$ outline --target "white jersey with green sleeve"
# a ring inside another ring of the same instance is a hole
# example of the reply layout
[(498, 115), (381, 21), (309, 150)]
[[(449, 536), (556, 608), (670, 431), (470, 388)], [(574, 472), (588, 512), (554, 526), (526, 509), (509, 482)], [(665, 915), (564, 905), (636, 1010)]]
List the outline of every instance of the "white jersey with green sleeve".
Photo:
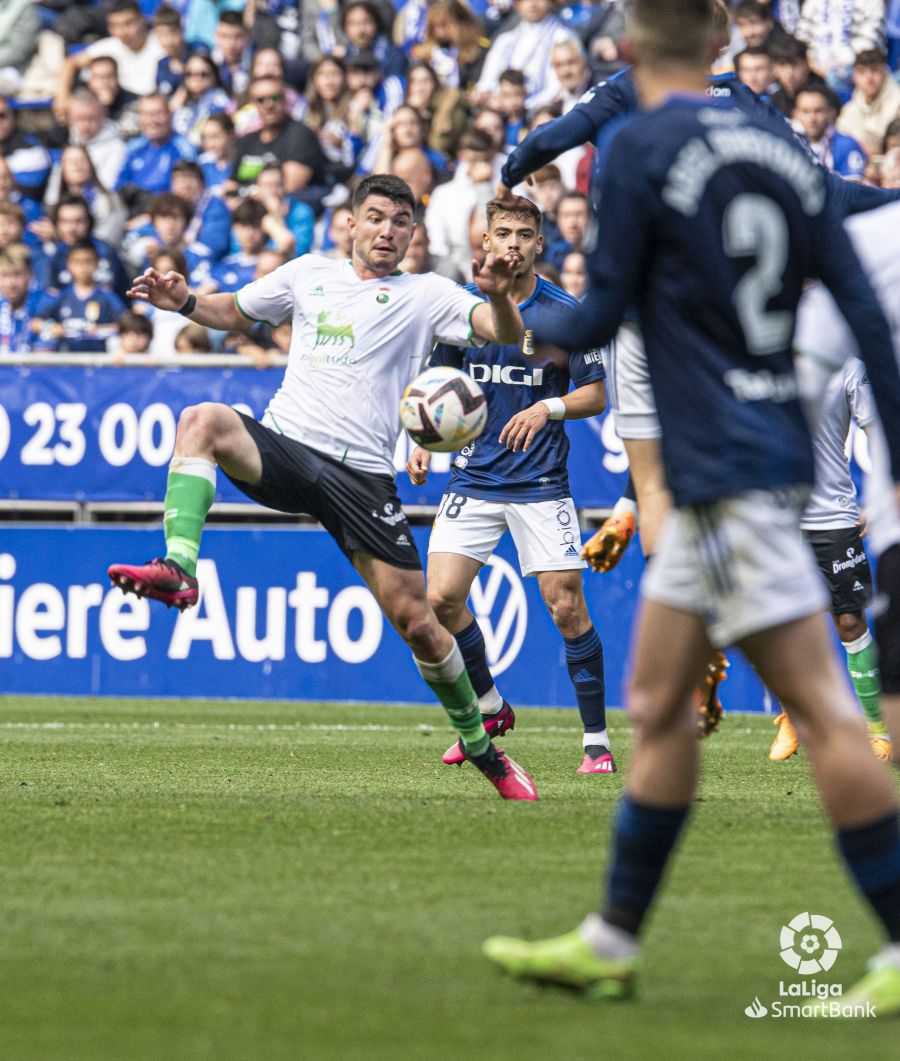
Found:
[[(896, 253), (900, 238), (900, 202), (848, 218), (845, 225), (892, 329), (895, 351), (900, 357), (900, 256)], [(848, 358), (858, 353), (855, 341), (846, 322), (822, 284), (816, 284), (803, 294), (798, 313), (794, 344), (796, 350), (819, 364), (836, 368)], [(868, 532), (867, 543), (869, 550), (878, 557), (892, 545), (900, 543), (900, 518), (891, 477), (887, 445), (877, 416), (869, 431), (871, 470), (866, 476), (864, 490)]]
[(858, 357), (851, 357), (832, 378), (827, 387), (820, 420), (813, 438), (816, 469), (815, 487), (801, 518), (801, 528), (812, 531), (854, 527), (859, 519), (855, 487), (852, 480), (846, 452), (846, 445), (852, 419), (862, 428), (868, 427), (876, 418), (875, 403), (863, 364)]
[(399, 271), (382, 278), (361, 280), (350, 261), (305, 254), (238, 290), (234, 300), (245, 317), (275, 325), (291, 319), (292, 336), (284, 379), (268, 405), (261, 423), (361, 471), (394, 476), (393, 455), (400, 429), (399, 412), (403, 390), (419, 372), (435, 341), (461, 346), (473, 344), (471, 314), (483, 301), (448, 279), (432, 274), (406, 274)]

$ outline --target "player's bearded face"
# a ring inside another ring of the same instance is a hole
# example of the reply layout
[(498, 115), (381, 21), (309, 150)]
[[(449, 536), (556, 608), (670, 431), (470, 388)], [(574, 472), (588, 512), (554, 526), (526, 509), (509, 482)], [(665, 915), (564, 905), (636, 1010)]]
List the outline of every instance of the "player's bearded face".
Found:
[(364, 202), (348, 222), (354, 241), (354, 252), (367, 267), (378, 272), (391, 272), (404, 257), (415, 227), (411, 211), (406, 204), (393, 202), (385, 198), (372, 196)]

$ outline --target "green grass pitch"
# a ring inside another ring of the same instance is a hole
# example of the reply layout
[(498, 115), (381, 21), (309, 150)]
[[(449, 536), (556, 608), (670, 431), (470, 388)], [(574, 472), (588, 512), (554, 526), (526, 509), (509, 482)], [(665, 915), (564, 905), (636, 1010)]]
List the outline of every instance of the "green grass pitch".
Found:
[[(578, 777), (579, 737), (574, 711), (521, 711), (518, 729), (502, 743), (536, 774), (542, 799), (537, 805), (504, 804), (472, 768), (443, 768), (438, 759), (451, 737), (437, 709), (223, 702), (174, 702), (23, 699), (0, 699), (0, 1057), (13, 1061), (356, 1059), (711, 1059), (895, 1057), (898, 1022), (748, 1019), (743, 1011), (756, 995), (768, 1003), (791, 972), (778, 956), (780, 926), (804, 909), (834, 917), (844, 948), (827, 979), (853, 983), (880, 942), (875, 925), (845, 877), (819, 813), (803, 755), (786, 765), (767, 762), (770, 720), (733, 714), (706, 747), (702, 800), (647, 934), (639, 998), (607, 1005), (507, 980), (480, 956), (480, 941), (495, 932), (540, 936), (570, 929), (597, 900), (611, 813), (625, 777)], [(622, 767), (628, 766), (628, 722), (615, 712), (611, 728)]]

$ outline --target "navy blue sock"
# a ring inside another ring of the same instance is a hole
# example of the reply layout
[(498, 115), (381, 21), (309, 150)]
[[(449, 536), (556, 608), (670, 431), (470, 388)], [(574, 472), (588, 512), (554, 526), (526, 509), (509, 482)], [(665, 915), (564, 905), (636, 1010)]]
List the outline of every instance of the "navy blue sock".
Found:
[(606, 727), (603, 647), (595, 628), (591, 626), (587, 632), (572, 639), (564, 638), (565, 654), (568, 672), (574, 687), (579, 712), (586, 733), (601, 733)]
[(476, 695), (480, 697), (489, 691), (495, 685), (487, 661), (485, 641), (477, 620), (473, 619), (470, 624), (454, 636), (462, 654), (465, 666)]
[(605, 902), (600, 913), (606, 922), (636, 936), (648, 911), (664, 873), (668, 860), (691, 808), (662, 808), (638, 804), (626, 793), (619, 806), (614, 827), (612, 857), (607, 878)]
[(883, 924), (890, 940), (894, 942), (900, 941), (900, 826), (896, 812), (864, 826), (836, 831), (838, 846), (857, 885)]

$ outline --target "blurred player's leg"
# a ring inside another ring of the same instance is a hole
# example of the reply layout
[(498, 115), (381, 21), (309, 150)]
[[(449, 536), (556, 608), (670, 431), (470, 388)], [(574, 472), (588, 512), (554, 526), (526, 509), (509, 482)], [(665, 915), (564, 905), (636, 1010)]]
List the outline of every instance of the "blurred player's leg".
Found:
[(233, 477), (252, 484), (259, 483), (262, 471), (260, 452), (236, 411), (216, 402), (186, 408), (179, 418), (174, 455), (170, 464), (165, 501), (164, 525), (166, 545), (166, 556), (142, 565), (114, 564), (109, 569), (110, 580), (124, 591), (145, 595), (181, 609), (197, 604), (199, 592), (195, 575), (201, 537), (207, 514), (214, 500), (217, 465)]
[(580, 570), (538, 572), (537, 578), (542, 597), (563, 639), (568, 673), (574, 690), (583, 728), (583, 760), (577, 772), (583, 774), (609, 774), (617, 771), (606, 726), (604, 664), (602, 643), (589, 615), (582, 585)]
[(888, 731), (893, 740), (894, 762), (900, 764), (900, 545), (892, 545), (883, 552), (878, 560), (877, 577), (878, 599), (880, 607), (875, 619), (874, 628), (880, 656), (880, 666), (883, 691), (881, 706)]
[(838, 846), (855, 883), (882, 924), (889, 942), (882, 952), (872, 961), (870, 973), (843, 998), (845, 1003), (873, 1002), (880, 1017), (900, 1012), (900, 836), (896, 794), (888, 770), (871, 755), (864, 724), (845, 686), (830, 646), (827, 626), (822, 616), (815, 616), (746, 638), (741, 646), (768, 686), (789, 709), (808, 754), (826, 813), (835, 829)]
[(634, 749), (626, 793), (617, 811), (605, 901), (601, 914), (590, 915), (575, 931), (556, 938), (532, 942), (504, 937), (492, 937), (484, 945), (485, 954), (516, 976), (588, 988), (607, 997), (625, 997), (633, 987), (638, 951), (637, 936), (687, 817), (698, 779), (699, 754), (693, 719), (693, 690), (712, 650), (700, 617), (648, 599), (641, 608), (629, 704), (634, 730)]
[(537, 793), (531, 777), (499, 749), (494, 748), (482, 722), (477, 700), (459, 648), (452, 637), (440, 624), (426, 597), (425, 582), (422, 571), (398, 568), (362, 552), (355, 552), (353, 558), (355, 566), (375, 596), (386, 617), (411, 649), (419, 672), (441, 702), (460, 737), (465, 755), (495, 786), (504, 799), (537, 800)]
[[(482, 561), (457, 553), (429, 551), (427, 587), (428, 599), (441, 624), (454, 636), (476, 695), (484, 726), (490, 737), (499, 736), (515, 727), (515, 714), (511, 707), (503, 698), (497, 689), (489, 668), (484, 638), (477, 621), (467, 606), (467, 598), (473, 582), (482, 566)], [(465, 759), (463, 747), (457, 742), (443, 754), (442, 762), (449, 765), (462, 763)]]

